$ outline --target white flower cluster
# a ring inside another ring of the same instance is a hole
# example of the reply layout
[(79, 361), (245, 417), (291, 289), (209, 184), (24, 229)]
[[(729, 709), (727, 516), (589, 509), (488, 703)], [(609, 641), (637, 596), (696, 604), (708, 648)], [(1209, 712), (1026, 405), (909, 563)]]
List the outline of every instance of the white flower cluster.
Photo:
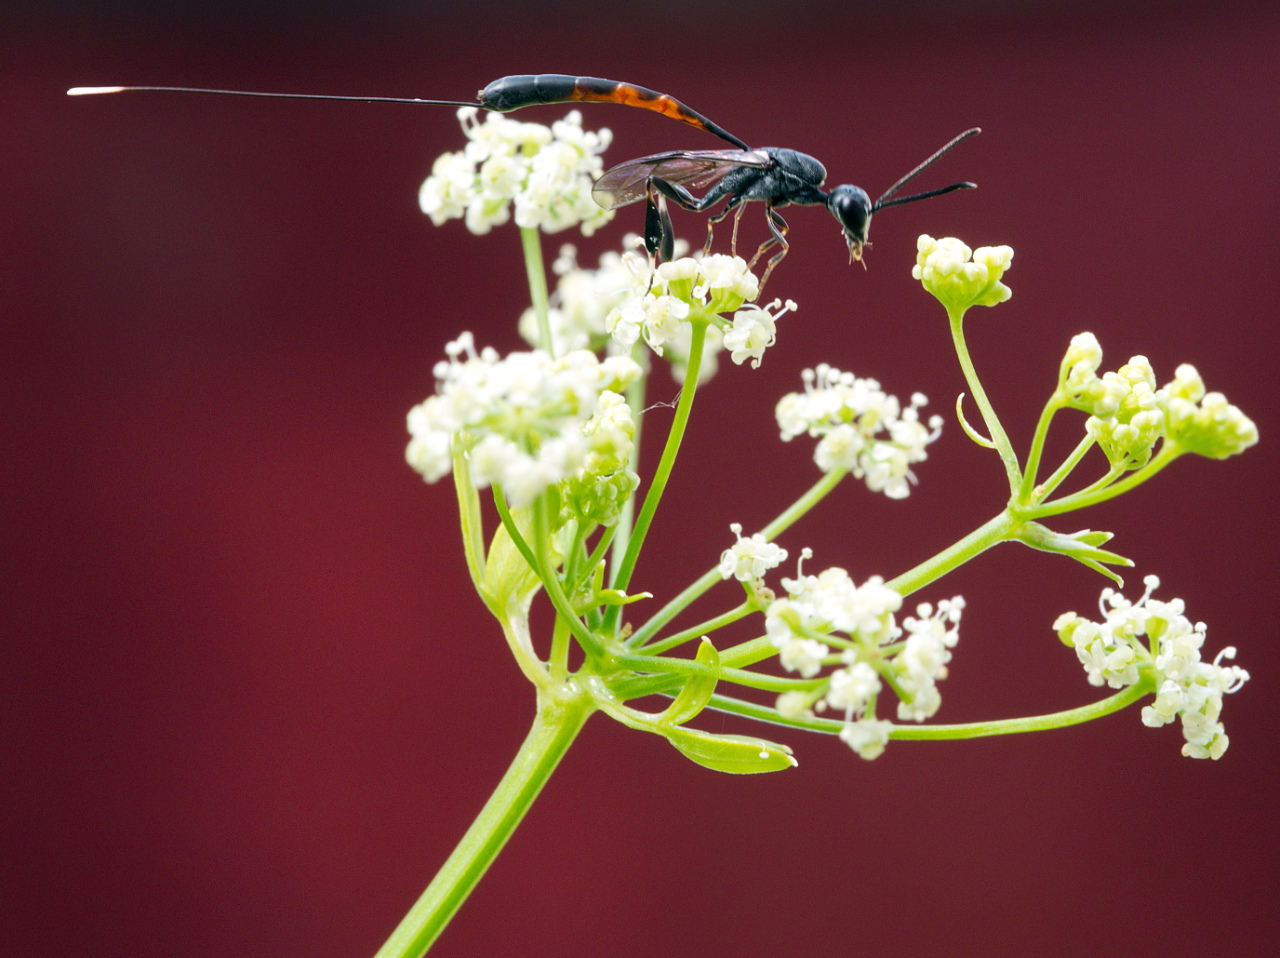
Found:
[(999, 280), (1012, 263), (1013, 251), (1009, 246), (987, 247), (972, 250), (960, 240), (953, 237), (938, 239), (922, 234), (917, 241), (917, 261), (911, 275), (950, 310), (963, 311), (974, 305), (993, 306), (1011, 298), (1011, 290)]
[[(471, 333), (465, 333), (445, 348), (449, 359), (436, 364), (437, 394), (412, 409), (407, 417), (411, 439), (405, 454), (410, 465), (432, 483), (452, 470), (454, 451), (466, 451), (473, 483), (479, 488), (498, 483), (512, 506), (526, 505), (549, 486), (579, 474), (601, 435), (615, 448), (621, 396), (613, 396), (642, 374), (639, 365), (627, 357), (611, 357), (602, 361), (589, 351), (577, 350), (555, 360), (540, 350), (513, 353), (503, 359), (490, 347), (477, 354)], [(612, 411), (607, 422), (593, 419), (602, 408)]]
[(903, 629), (908, 635), (905, 647), (892, 661), (899, 671), (897, 679), (899, 692), (908, 695), (898, 703), (898, 719), (921, 722), (935, 714), (942, 703), (936, 682), (946, 677), (952, 649), (958, 641), (958, 626), (965, 603), (960, 595), (940, 602), (936, 610), (927, 602), (917, 606), (917, 618), (907, 617), (903, 619)]
[[(778, 712), (791, 717), (803, 716), (814, 701), (819, 711), (829, 707), (844, 713), (845, 725), (840, 736), (865, 760), (881, 755), (893, 724), (875, 719), (875, 704), (882, 687), (881, 676), (888, 678), (899, 698), (898, 719), (923, 721), (935, 713), (942, 702), (935, 683), (946, 677), (946, 665), (958, 638), (958, 625), (965, 602), (960, 596), (939, 603), (936, 609), (925, 602), (898, 627), (894, 614), (901, 608), (902, 597), (876, 576), (857, 587), (845, 570), (833, 567), (817, 575), (781, 580), (789, 596), (772, 602), (766, 614), (766, 630), (784, 668), (809, 679), (816, 676), (837, 647), (841, 666), (827, 676), (825, 687), (812, 694), (796, 691), (783, 694), (777, 701)], [(905, 631), (908, 639), (898, 643)]]
[(1112, 463), (1135, 469), (1146, 463), (1156, 442), (1164, 437), (1191, 452), (1219, 459), (1238, 453), (1257, 442), (1258, 434), (1255, 424), (1219, 392), (1207, 393), (1197, 370), (1187, 363), (1177, 367), (1173, 381), (1157, 389), (1154, 371), (1145, 356), (1134, 356), (1117, 371), (1097, 375), (1103, 353), (1095, 336), (1087, 332), (1074, 337), (1061, 365), (1059, 390), (1071, 406), (1089, 413), (1086, 430), (1095, 438)]
[[(1110, 588), (1103, 591), (1100, 606), (1104, 621), (1097, 624), (1072, 612), (1063, 614), (1053, 624), (1064, 644), (1074, 647), (1092, 685), (1119, 688), (1137, 683), (1141, 669), (1152, 665), (1152, 652), (1159, 685), (1154, 703), (1142, 709), (1142, 722), (1150, 727), (1159, 727), (1180, 717), (1185, 741), (1181, 754), (1189, 757), (1219, 759), (1230, 742), (1219, 719), (1224, 695), (1238, 690), (1250, 676), (1243, 668), (1221, 665), (1223, 658), (1235, 658), (1235, 647), (1224, 648), (1210, 665), (1199, 657), (1207, 629), (1203, 622), (1193, 625), (1183, 614), (1186, 605), (1179, 598), (1165, 603), (1150, 598), (1160, 581), (1156, 576), (1146, 576), (1144, 596), (1132, 603)], [(1146, 635), (1152, 648), (1145, 647), (1138, 637)]]
[(737, 539), (736, 544), (723, 552), (718, 570), (723, 580), (732, 577), (743, 583), (761, 579), (768, 570), (776, 567), (786, 560), (788, 554), (785, 549), (767, 541), (762, 534), (757, 533), (749, 538), (743, 538), (741, 524), (733, 523), (730, 527)]
[(462, 107), (457, 113), (469, 142), (462, 152), (446, 153), (437, 158), (419, 193), (420, 208), (439, 226), (449, 219), (464, 217), (468, 228), (475, 234), (485, 234), (494, 226), (508, 222), (513, 201), (517, 226), (539, 228), (550, 234), (579, 224), (586, 236), (613, 217), (612, 211), (603, 210), (592, 198), (592, 185), (604, 169), (600, 156), (612, 140), (610, 130), (583, 131), (581, 114), (576, 110), (550, 126), (519, 122), (493, 111), (480, 121), (475, 107)]
[[(775, 600), (766, 611), (766, 631), (774, 646), (779, 649), (783, 666), (789, 671), (798, 671), (805, 679), (817, 675), (832, 649), (817, 637), (836, 632), (843, 633), (861, 645), (872, 648), (891, 642), (901, 634), (893, 615), (901, 606), (901, 595), (885, 586), (883, 578), (873, 577), (858, 588), (843, 568), (831, 567), (816, 575), (801, 575), (795, 579), (781, 579), (789, 597)], [(840, 698), (828, 703), (839, 708), (860, 708)]]
[[(632, 286), (634, 294), (627, 302), (613, 308), (606, 317), (606, 328), (619, 345), (629, 350), (641, 337), (661, 357), (665, 345), (688, 340), (690, 332), (689, 317), (695, 312), (705, 317), (737, 310), (759, 293), (759, 281), (740, 257), (713, 254), (702, 258), (685, 257), (661, 264), (650, 274), (646, 272), (637, 275)], [(742, 359), (751, 354), (758, 359), (765, 346), (757, 344), (762, 337), (753, 328), (752, 333), (744, 333)], [(763, 336), (767, 341), (772, 333)]]
[(802, 373), (806, 391), (786, 395), (777, 403), (776, 416), (784, 442), (803, 433), (822, 437), (815, 450), (814, 460), (822, 470), (848, 469), (873, 491), (882, 491), (891, 498), (905, 498), (916, 478), (910, 466), (927, 458), (926, 447), (940, 436), (942, 417), (933, 415), (926, 425), (920, 421), (919, 409), (928, 402), (921, 393), (912, 394), (910, 406), (903, 410), (897, 398), (884, 392), (876, 380), (859, 378), (825, 364)]
[[(598, 270), (582, 269), (577, 265), (575, 247), (565, 244), (551, 267), (559, 277), (549, 312), (549, 324), (557, 353), (574, 348), (608, 349), (614, 352), (629, 351), (636, 339), (621, 341), (609, 335), (614, 327), (629, 331), (619, 318), (622, 309), (640, 304), (641, 315), (647, 308), (653, 315), (654, 335), (659, 343), (658, 352), (669, 363), (673, 377), (680, 382), (684, 380), (692, 337), (691, 323), (675, 321), (667, 313), (670, 308), (681, 311), (671, 300), (642, 304), (650, 292), (653, 270), (646, 257), (634, 252), (640, 241), (633, 233), (623, 238), (624, 253), (603, 253)], [(718, 353), (723, 349), (723, 334), (718, 326), (710, 325), (706, 331), (699, 374), (699, 384), (713, 377), (718, 367)], [(532, 344), (537, 342), (538, 335), (536, 315), (530, 308), (521, 317), (519, 327), (522, 337)], [(678, 239), (675, 245), (678, 258), (687, 253), (687, 242)]]
[(1175, 372), (1175, 378), (1163, 388), (1167, 423), (1167, 433), (1170, 440), (1192, 452), (1212, 458), (1222, 459), (1240, 452), (1258, 442), (1258, 428), (1239, 408), (1229, 403), (1222, 392), (1206, 392), (1203, 382), (1195, 368), (1189, 364), (1181, 364)]

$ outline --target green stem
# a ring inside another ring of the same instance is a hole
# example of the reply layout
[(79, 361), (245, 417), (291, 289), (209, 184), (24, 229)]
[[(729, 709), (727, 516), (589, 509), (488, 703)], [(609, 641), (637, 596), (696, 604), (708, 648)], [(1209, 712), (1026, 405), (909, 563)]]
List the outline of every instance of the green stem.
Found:
[[(1052, 475), (1037, 489), (1033, 490), (1037, 498), (1042, 499), (1050, 495), (1067, 477), (1075, 468), (1095, 442), (1093, 436), (1086, 435)], [(1113, 477), (1109, 474), (1098, 481), (1103, 485), (1110, 481)], [(1023, 505), (1027, 504), (1027, 500), (1023, 499)]]
[(821, 685), (827, 679), (791, 679), (767, 675), (749, 670), (721, 666), (717, 668), (695, 660), (629, 653), (616, 656), (614, 660), (619, 666), (637, 671), (689, 677), (694, 676), (717, 679), (746, 687), (770, 691), (787, 691), (798, 688), (807, 689)]
[[(696, 390), (706, 332), (706, 323), (694, 323), (685, 379), (675, 415), (658, 468), (654, 476), (621, 561), (618, 565), (613, 580), (614, 588), (625, 591), (635, 567), (640, 551), (661, 499), (675, 462), (687, 424)], [(605, 616), (605, 632), (614, 631), (622, 606), (613, 606)]]
[(1032, 493), (1049, 427), (1052, 419), (1060, 407), (1058, 402), (1059, 394), (1055, 393), (1046, 404), (1036, 428), (1033, 438), (1022, 482), (1016, 493), (1016, 501), (1023, 503), (1028, 501)]
[(533, 502), (535, 551), (538, 563), (536, 567), (547, 593), (559, 617), (563, 618), (566, 624), (585, 652), (598, 657), (603, 650), (598, 637), (591, 632), (577, 615), (564, 591), (551, 554), (551, 536), (546, 495), (541, 495)]
[(841, 468), (829, 471), (777, 517), (760, 531), (769, 542), (773, 540), (819, 503), (823, 498), (835, 488), (849, 471)]
[(540, 231), (536, 228), (521, 227), (521, 237), (532, 304), (537, 321), (538, 335), (538, 345), (550, 355), (555, 356), (549, 321), (549, 300), (540, 242)]
[(754, 612), (758, 607), (750, 602), (745, 602), (739, 606), (711, 619), (705, 621), (659, 641), (641, 648), (644, 654), (657, 655), (690, 641), (711, 633), (732, 623)]
[(595, 548), (583, 567), (580, 576), (570, 583), (574, 592), (579, 591), (588, 579), (594, 574), (597, 567), (603, 559), (604, 553), (614, 539), (616, 526), (605, 529)]
[(521, 533), (510, 511), (504, 495), (499, 485), (493, 484), (492, 489), (494, 501), (501, 522), (515, 546), (531, 570), (536, 573), (538, 569), (537, 558)]
[(1176, 444), (1163, 443), (1159, 452), (1146, 466), (1134, 472), (1124, 480), (1117, 482), (1102, 490), (1076, 493), (1051, 502), (1045, 505), (1028, 511), (1027, 518), (1040, 518), (1089, 507), (1111, 499), (1128, 491), (1148, 480), (1179, 456), (1182, 451)]
[(579, 520), (576, 527), (572, 543), (565, 557), (564, 564), (564, 582), (569, 585), (569, 594), (574, 594), (581, 564), (585, 551), (585, 541), (590, 531), (587, 527), (587, 523)]
[[(629, 677), (609, 684), (610, 689), (620, 700), (624, 701), (657, 693), (664, 693), (678, 688), (685, 684), (687, 677), (676, 673), (666, 673)], [(733, 669), (744, 668), (777, 655), (778, 651), (769, 638), (760, 637), (721, 651), (721, 667)], [(825, 679), (810, 680), (820, 685)], [(707, 675), (718, 674), (708, 670)]]
[[(723, 579), (717, 566), (709, 570), (660, 609), (627, 641), (628, 646), (634, 648), (642, 645), (698, 598)], [(774, 539), (815, 506), (834, 488), (847, 473), (846, 469), (838, 469), (827, 473), (791, 505), (763, 529), (762, 533), (769, 542)]]
[(933, 581), (994, 545), (1014, 537), (1021, 523), (1006, 511), (1001, 513), (951, 546), (914, 568), (890, 581), (886, 585), (905, 597)]
[(1016, 493), (1022, 480), (1017, 458), (999, 420), (980, 383), (968, 351), (963, 332), (964, 311), (948, 309), (953, 340), (959, 361), (974, 398), (981, 411), (991, 439), (995, 444), (1006, 467), (1011, 491)]
[(1128, 706), (1154, 691), (1154, 685), (1148, 677), (1105, 699), (1074, 709), (1032, 717), (950, 725), (912, 726), (897, 726), (890, 734), (890, 738), (896, 740), (952, 740), (1041, 731), (1071, 726), (1104, 717)]
[[(633, 441), (628, 463), (629, 471), (638, 474), (642, 426), (648, 374), (647, 372), (627, 386), (626, 397), (627, 403), (632, 412), (634, 429)], [(614, 528), (613, 548), (610, 559), (610, 588), (614, 587), (618, 568), (622, 561), (630, 539), (635, 509), (635, 492), (624, 503), (617, 523)], [(633, 348), (633, 359), (637, 349), (646, 348), (643, 343), (637, 343)]]
[(489, 605), (489, 599), (485, 586), (486, 554), (483, 533), (483, 524), (478, 493), (470, 478), (470, 465), (463, 455), (455, 452), (453, 463), (453, 472), (459, 507), (459, 514), (462, 531), (465, 559), (476, 590)]
[(568, 622), (565, 617), (557, 613), (553, 627), (552, 640), (549, 656), (549, 671), (552, 681), (561, 682), (568, 676), (568, 657), (571, 633)]
[(538, 709), (532, 728), (507, 771), (487, 803), (425, 891), (374, 958), (419, 958), (428, 950), (504, 846), (594, 709), (586, 696), (556, 697), (539, 692)]
[[(1049, 730), (1071, 726), (1100, 718), (1129, 706), (1154, 691), (1154, 683), (1145, 677), (1137, 683), (1105, 699), (1074, 709), (1044, 715), (1004, 720), (949, 725), (895, 726), (889, 737), (894, 740), (919, 740), (963, 739)], [(741, 716), (776, 725), (823, 733), (838, 733), (845, 725), (844, 721), (814, 717), (790, 718), (782, 716), (773, 708), (715, 693), (706, 708)]]

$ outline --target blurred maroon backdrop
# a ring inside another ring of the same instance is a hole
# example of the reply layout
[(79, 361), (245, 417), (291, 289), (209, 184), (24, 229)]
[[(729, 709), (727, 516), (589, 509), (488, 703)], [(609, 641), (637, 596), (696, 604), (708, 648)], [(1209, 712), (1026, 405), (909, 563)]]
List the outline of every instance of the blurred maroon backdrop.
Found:
[[(1277, 939), (1277, 647), (1269, 610), (1275, 568), (1276, 362), (1280, 17), (1267, 7), (1113, 4), (1014, 15), (1004, 4), (916, 5), (908, 15), (860, 5), (527, 5), (244, 13), (235, 5), (192, 14), (72, 4), (4, 15), (0, 279), (3, 338), (3, 854), (0, 955), (35, 956), (359, 956), (373, 954), (460, 837), (525, 735), (533, 698), (466, 581), (449, 485), (427, 486), (403, 464), (404, 413), (432, 389), (431, 365), (461, 328), (506, 351), (526, 297), (516, 232), (434, 228), (416, 209), (416, 190), (435, 156), (462, 143), (451, 109), (151, 96), (67, 100), (69, 85), (144, 82), (306, 92), (463, 97), (504, 73), (555, 71), (622, 77), (676, 94), (751, 142), (799, 147), (874, 193), (965, 126), (984, 127), (921, 186), (972, 177), (982, 189), (877, 216), (868, 271), (852, 267), (825, 211), (794, 211), (793, 250), (768, 290), (800, 301), (759, 371), (727, 366), (699, 397), (686, 459), (679, 467), (635, 585), (667, 596), (713, 562), (733, 520), (755, 529), (815, 478), (808, 441), (779, 445), (771, 407), (817, 361), (875, 376), (901, 397), (921, 388), (951, 421), (907, 502), (890, 502), (850, 483), (782, 540), (863, 577), (898, 573), (995, 514), (1004, 498), (998, 462), (963, 438), (949, 411), (962, 385), (940, 311), (909, 278), (918, 232), (1015, 247), (1011, 303), (970, 315), (971, 349), (1016, 444), (1024, 448), (1071, 334), (1096, 332), (1112, 369), (1134, 352), (1149, 355), (1162, 381), (1187, 360), (1258, 422), (1264, 443), (1231, 462), (1183, 461), (1137, 493), (1056, 528), (1108, 528), (1142, 575), (1155, 571), (1210, 629), (1209, 652), (1234, 643), (1254, 679), (1225, 709), (1232, 750), (1216, 764), (1182, 759), (1177, 728), (1144, 729), (1135, 710), (1061, 733), (947, 744), (897, 744), (868, 764), (835, 740), (781, 732), (801, 759), (797, 771), (741, 780), (694, 767), (661, 741), (594, 718), (504, 853), (439, 942), (437, 955), (847, 955), (925, 949), (943, 954), (1260, 954)], [(925, 596), (965, 595), (969, 603), (939, 722), (1071, 708), (1098, 696), (1049, 628), (1059, 611), (1093, 609), (1104, 580), (1062, 559), (1004, 545)], [(586, 124), (616, 131), (608, 161), (676, 147), (715, 148), (708, 137), (642, 111), (588, 106)], [(592, 241), (570, 234), (588, 264), (637, 222), (627, 215)], [(676, 225), (697, 241), (702, 220), (685, 214)]]

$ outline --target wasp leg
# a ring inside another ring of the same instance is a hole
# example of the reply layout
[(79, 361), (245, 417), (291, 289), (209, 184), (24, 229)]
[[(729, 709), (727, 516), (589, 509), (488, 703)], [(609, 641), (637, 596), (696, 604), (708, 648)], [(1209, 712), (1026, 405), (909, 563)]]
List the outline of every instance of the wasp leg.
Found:
[[(684, 187), (659, 177), (653, 177), (648, 181), (647, 188), (652, 204), (654, 191), (669, 199), (683, 209), (693, 212), (704, 212), (719, 201), (726, 194), (713, 190), (700, 199), (695, 197)], [(713, 227), (736, 207), (740, 211), (743, 198), (739, 195), (732, 195), (722, 211), (711, 216), (708, 222), (708, 235), (704, 247), (704, 255), (709, 252), (712, 240)], [(670, 229), (669, 217), (665, 225)]]
[(736, 255), (736, 240), (738, 219), (745, 208), (742, 196), (733, 194), (722, 210), (708, 218), (707, 227), (708, 233), (703, 252), (705, 257), (710, 251), (714, 225), (720, 222), (732, 211), (736, 210), (735, 215), (733, 235), (733, 241), (731, 249), (733, 255)]
[(733, 256), (737, 256), (736, 249), (736, 245), (739, 226), (742, 214), (745, 209), (745, 204), (739, 205), (734, 217), (731, 244), (731, 252)]
[(646, 185), (646, 196), (647, 200), (644, 239), (646, 249), (656, 261), (654, 265), (670, 261), (674, 256), (674, 232), (664, 196), (655, 190), (656, 181), (651, 180)]
[(761, 256), (768, 250), (775, 246), (782, 247), (768, 262), (759, 287), (762, 292), (772, 271), (789, 250), (789, 245), (786, 241), (785, 235), (789, 228), (787, 223), (774, 209), (770, 201), (766, 201), (767, 221), (773, 236), (760, 245), (756, 253), (748, 264), (748, 269), (753, 268)]

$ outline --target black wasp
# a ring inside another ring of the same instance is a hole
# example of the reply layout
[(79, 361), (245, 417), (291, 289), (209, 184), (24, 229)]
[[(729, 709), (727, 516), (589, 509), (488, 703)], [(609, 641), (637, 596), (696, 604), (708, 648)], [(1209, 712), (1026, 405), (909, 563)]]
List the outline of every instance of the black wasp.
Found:
[[(780, 247), (767, 263), (760, 287), (790, 248), (785, 237), (789, 226), (776, 209), (789, 205), (825, 205), (840, 224), (852, 260), (861, 260), (872, 215), (878, 210), (977, 186), (969, 181), (891, 200), (895, 192), (964, 139), (981, 131), (975, 127), (958, 135), (890, 187), (874, 203), (864, 189), (847, 183), (823, 192), (826, 170), (816, 158), (794, 150), (776, 147), (750, 148), (745, 142), (672, 97), (634, 84), (596, 78), (551, 74), (507, 76), (493, 82), (478, 92), (476, 102), (406, 98), (284, 94), (173, 87), (146, 86), (73, 88), (71, 95), (131, 91), (193, 92), (210, 94), (470, 106), (506, 113), (532, 105), (574, 102), (609, 102), (653, 110), (717, 136), (735, 146), (733, 150), (664, 152), (628, 161), (605, 172), (593, 187), (593, 197), (608, 210), (646, 199), (645, 245), (658, 262), (673, 258), (674, 234), (665, 199), (693, 212), (705, 212), (727, 197), (724, 207), (709, 218), (705, 251), (710, 249), (713, 226), (734, 211), (733, 248), (735, 254), (739, 219), (748, 201), (763, 201), (771, 237), (762, 244), (751, 261), (752, 267), (767, 250)], [(700, 199), (689, 190), (707, 189)]]

